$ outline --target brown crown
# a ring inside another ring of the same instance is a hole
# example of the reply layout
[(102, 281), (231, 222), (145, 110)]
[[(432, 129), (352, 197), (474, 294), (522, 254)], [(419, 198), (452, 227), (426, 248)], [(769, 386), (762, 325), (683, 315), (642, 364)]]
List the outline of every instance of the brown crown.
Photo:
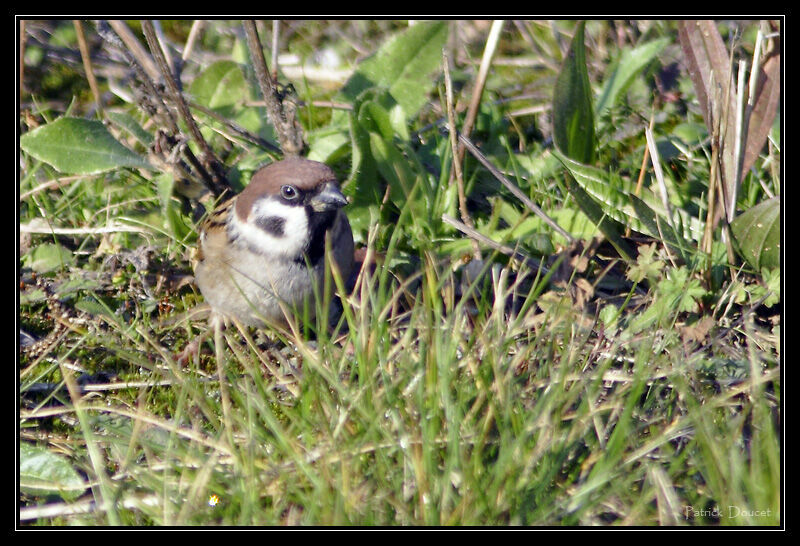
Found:
[(280, 161), (274, 162), (258, 170), (252, 177), (249, 184), (237, 197), (236, 212), (239, 218), (246, 219), (253, 203), (257, 199), (265, 195), (277, 195), (283, 185), (290, 184), (303, 191), (311, 190), (327, 182), (337, 182), (335, 174), (327, 165), (316, 161), (300, 158), (289, 158)]

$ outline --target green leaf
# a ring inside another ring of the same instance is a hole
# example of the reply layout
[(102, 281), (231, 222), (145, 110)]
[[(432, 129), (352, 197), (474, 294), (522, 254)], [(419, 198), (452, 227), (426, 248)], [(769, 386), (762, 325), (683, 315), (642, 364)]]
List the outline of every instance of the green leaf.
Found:
[(44, 273), (75, 264), (75, 258), (70, 250), (58, 244), (52, 243), (43, 243), (32, 249), (30, 253), (23, 257), (23, 264), (38, 273)]
[(383, 179), (388, 183), (390, 200), (402, 211), (407, 211), (412, 216), (411, 231), (417, 238), (425, 239), (424, 230), (430, 227), (428, 210), (429, 196), (418, 191), (422, 185), (422, 175), (411, 167), (408, 158), (404, 157), (395, 145), (385, 140), (375, 133), (369, 133), (369, 142), (377, 170)]
[(680, 311), (691, 312), (696, 312), (698, 308), (698, 301), (708, 293), (702, 286), (698, 279), (690, 276), (689, 270), (686, 266), (668, 269), (667, 278), (660, 282), (657, 287), (658, 292), (671, 302), (667, 307)]
[(376, 86), (386, 88), (408, 118), (413, 118), (428, 99), (428, 94), (434, 87), (436, 80), (432, 75), (440, 69), (441, 59), (441, 52), (448, 34), (448, 23), (444, 21), (418, 22), (384, 43), (376, 53), (360, 63), (339, 93), (338, 98), (352, 103), (365, 90)]
[(93, 174), (121, 167), (137, 167), (152, 168), (144, 158), (124, 146), (116, 140), (101, 122), (79, 118), (64, 117), (27, 133), (20, 138), (20, 147), (32, 156), (53, 166), (62, 173), (79, 174)]
[(182, 240), (188, 235), (192, 228), (186, 222), (182, 216), (177, 202), (173, 199), (174, 179), (171, 174), (162, 173), (155, 177), (159, 198), (164, 219), (164, 224), (169, 233), (177, 240)]
[(107, 111), (106, 114), (110, 121), (123, 129), (137, 139), (142, 144), (145, 146), (150, 146), (153, 140), (153, 136), (150, 133), (143, 129), (136, 119), (131, 115), (125, 112)]
[(75, 303), (75, 308), (91, 315), (97, 316), (101, 316), (112, 319), (116, 322), (118, 319), (107, 307), (95, 299), (93, 298), (83, 298)]
[(384, 140), (391, 141), (394, 137), (394, 133), (389, 112), (380, 104), (372, 100), (363, 102), (359, 110), (358, 117), (359, 124), (371, 132), (379, 133)]
[(352, 198), (352, 203), (357, 206), (367, 206), (380, 204), (382, 199), (382, 188), (378, 178), (376, 163), (370, 148), (370, 132), (362, 126), (356, 114), (352, 113), (350, 117), (350, 137), (352, 149), (351, 168), (349, 180), (343, 187), (344, 193)]
[(57, 455), (42, 447), (21, 441), (19, 449), (19, 469), (20, 489), (31, 494), (44, 496), (56, 494), (68, 502), (80, 497), (87, 488), (87, 484), (66, 458)]
[(243, 103), (248, 94), (247, 82), (239, 65), (231, 60), (224, 60), (213, 63), (196, 78), (189, 87), (189, 91), (194, 98), (195, 102), (212, 109), (217, 109)]
[(636, 264), (631, 265), (626, 273), (626, 277), (631, 280), (638, 283), (646, 279), (654, 283), (663, 269), (664, 263), (655, 256), (656, 248), (655, 242), (649, 245), (643, 245), (639, 247), (640, 252), (637, 258)]
[(731, 228), (741, 254), (745, 261), (758, 271), (763, 267), (776, 268), (780, 266), (780, 196), (776, 196), (749, 209), (737, 217), (731, 224)]
[[(665, 241), (681, 253), (690, 247), (683, 237), (688, 234), (697, 239), (702, 235), (702, 230), (696, 218), (692, 218), (684, 211), (679, 209), (673, 210), (674, 220), (682, 231), (672, 229), (660, 199), (647, 188), (643, 188), (639, 197), (622, 187), (621, 183), (612, 184), (607, 173), (597, 168), (577, 162), (566, 157), (557, 150), (553, 150), (553, 154), (563, 163), (577, 183), (579, 187), (601, 212), (610, 218), (634, 230)], [(592, 203), (581, 199), (576, 195), (578, 204), (591, 220), (596, 222), (597, 212), (586, 211), (592, 207)]]
[(370, 148), (376, 161), (376, 166), (379, 172), (389, 185), (391, 200), (400, 206), (411, 196), (417, 181), (415, 174), (410, 167), (407, 160), (402, 156), (395, 146), (389, 143), (376, 133), (369, 133)]
[(585, 22), (581, 21), (576, 28), (575, 34), (556, 80), (553, 103), (553, 136), (555, 145), (568, 157), (581, 163), (590, 164), (594, 161), (596, 143), (592, 105), (592, 94), (585, 59), (584, 32)]
[(308, 159), (330, 164), (339, 159), (347, 150), (349, 139), (346, 132), (338, 128), (326, 127), (306, 134), (309, 146)]
[(777, 267), (773, 269), (764, 268), (761, 272), (762, 279), (766, 287), (766, 291), (770, 294), (764, 301), (764, 306), (769, 307), (780, 302), (781, 292), (781, 275), (780, 268)]
[(632, 49), (626, 49), (610, 68), (603, 85), (603, 89), (597, 101), (595, 111), (599, 117), (605, 109), (612, 107), (625, 92), (633, 81), (662, 50), (669, 42), (669, 38), (663, 38), (643, 44)]

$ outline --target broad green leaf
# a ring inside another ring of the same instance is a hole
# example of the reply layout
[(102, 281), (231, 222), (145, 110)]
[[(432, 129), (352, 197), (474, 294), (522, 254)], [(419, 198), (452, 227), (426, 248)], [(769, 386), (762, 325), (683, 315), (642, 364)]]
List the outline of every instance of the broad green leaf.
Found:
[(553, 135), (555, 146), (568, 157), (581, 163), (591, 164), (594, 160), (596, 143), (592, 105), (592, 91), (590, 86), (585, 57), (584, 34), (585, 22), (581, 21), (577, 26), (573, 39), (556, 80), (553, 103)]
[[(589, 164), (594, 161), (596, 141), (592, 108), (592, 93), (589, 81), (585, 58), (584, 31), (585, 21), (578, 24), (572, 41), (556, 81), (553, 104), (553, 136), (556, 149), (554, 154), (566, 165), (565, 160), (582, 164)], [(623, 238), (623, 227), (616, 217), (600, 206), (573, 177), (574, 173), (570, 170), (573, 176), (567, 176), (566, 181), (569, 191), (582, 211), (603, 233), (623, 257), (629, 259), (633, 254), (632, 249)]]
[(136, 138), (139, 142), (145, 146), (150, 146), (153, 140), (153, 137), (150, 133), (143, 129), (136, 119), (131, 115), (125, 112), (107, 111), (106, 114), (110, 121), (123, 129)]
[(743, 258), (759, 272), (763, 267), (776, 268), (780, 266), (780, 196), (776, 196), (749, 209), (737, 217), (731, 224), (731, 228)]
[(595, 224), (617, 250), (623, 258), (630, 260), (634, 254), (633, 250), (623, 237), (624, 230), (622, 225), (611, 216), (605, 213), (595, 200), (583, 189), (573, 176), (567, 176), (566, 179), (568, 190), (575, 200), (581, 210), (591, 222)]
[(20, 138), (20, 147), (34, 157), (51, 165), (62, 173), (79, 174), (93, 174), (121, 167), (137, 167), (152, 168), (144, 158), (119, 143), (101, 122), (79, 118), (64, 117), (28, 132)]
[(669, 41), (667, 37), (642, 44), (632, 49), (626, 49), (613, 64), (610, 68), (603, 85), (603, 89), (597, 101), (595, 111), (596, 115), (600, 116), (605, 109), (613, 106), (616, 102), (625, 92), (632, 82), (661, 51)]
[(74, 256), (70, 250), (58, 244), (52, 243), (43, 243), (32, 249), (29, 254), (23, 257), (23, 264), (38, 273), (44, 273), (72, 265), (75, 261)]
[(349, 140), (347, 133), (337, 128), (333, 129), (326, 127), (313, 132), (307, 133), (307, 137), (309, 148), (308, 158), (317, 161), (325, 163), (330, 163), (334, 162), (346, 151)]
[(224, 60), (213, 63), (200, 74), (191, 84), (189, 91), (197, 103), (212, 109), (216, 109), (243, 103), (248, 93), (247, 83), (239, 65), (232, 61)]
[(610, 214), (601, 207), (574, 177), (582, 171), (578, 167), (589, 167), (567, 157), (556, 148), (553, 153), (571, 173), (565, 177), (569, 192), (573, 197), (581, 210), (590, 221), (595, 224), (624, 258), (629, 259), (634, 255), (633, 250), (623, 237), (624, 228), (619, 222), (617, 216)]
[(352, 203), (357, 206), (368, 206), (380, 204), (383, 193), (379, 181), (376, 164), (370, 148), (370, 132), (362, 126), (356, 114), (351, 112), (350, 119), (350, 138), (352, 149), (351, 170), (348, 182), (343, 187), (344, 193), (352, 198)]
[(415, 174), (410, 167), (408, 162), (400, 153), (395, 146), (387, 142), (381, 135), (369, 132), (370, 148), (376, 161), (376, 166), (382, 177), (390, 186), (390, 199), (400, 206), (410, 197), (417, 181)]
[(25, 442), (21, 442), (19, 448), (19, 469), (20, 489), (31, 494), (46, 496), (57, 494), (67, 501), (71, 501), (81, 496), (88, 486), (84, 480), (67, 459), (54, 453), (42, 447)]
[[(607, 173), (597, 168), (577, 162), (554, 150), (553, 154), (561, 161), (575, 179), (577, 184), (605, 215), (634, 230), (665, 241), (682, 253), (690, 246), (683, 240), (687, 234), (696, 240), (702, 235), (702, 230), (696, 218), (690, 218), (682, 209), (673, 209), (676, 230), (671, 229), (666, 212), (658, 197), (646, 188), (642, 188), (640, 197), (623, 188), (621, 184), (612, 184)], [(591, 221), (597, 221), (583, 208), (591, 204), (578, 202)]]
[(391, 141), (394, 137), (394, 133), (389, 112), (382, 106), (378, 102), (370, 100), (361, 104), (358, 115), (359, 119), (359, 124), (371, 132), (379, 133), (384, 140)]
[(359, 64), (339, 93), (338, 99), (353, 102), (364, 91), (372, 87), (385, 87), (394, 99), (402, 108), (408, 118), (413, 118), (428, 99), (428, 94), (434, 87), (436, 80), (433, 76), (440, 68), (441, 60), (441, 52), (448, 34), (448, 23), (444, 21), (418, 22), (384, 43), (376, 53)]
[(411, 229), (418, 238), (425, 238), (425, 230), (430, 227), (428, 210), (429, 196), (419, 191), (423, 186), (420, 172), (413, 170), (410, 161), (400, 153), (395, 145), (386, 141), (379, 135), (375, 133), (369, 133), (369, 139), (370, 149), (374, 158), (376, 169), (384, 180), (388, 183), (390, 200), (402, 211), (408, 211), (412, 216)]

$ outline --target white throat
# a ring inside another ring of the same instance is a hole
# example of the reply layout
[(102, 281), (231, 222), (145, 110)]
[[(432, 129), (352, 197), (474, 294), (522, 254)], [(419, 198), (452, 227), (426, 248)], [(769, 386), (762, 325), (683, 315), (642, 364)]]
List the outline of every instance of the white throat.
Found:
[[(246, 221), (242, 221), (235, 212), (235, 208), (231, 210), (233, 226), (244, 240), (258, 248), (264, 253), (277, 254), (290, 259), (300, 257), (305, 250), (309, 237), (309, 228), (307, 214), (303, 206), (289, 206), (269, 197), (254, 202)], [(259, 218), (269, 218), (274, 217), (284, 219), (283, 236), (276, 236), (258, 227), (255, 220)]]

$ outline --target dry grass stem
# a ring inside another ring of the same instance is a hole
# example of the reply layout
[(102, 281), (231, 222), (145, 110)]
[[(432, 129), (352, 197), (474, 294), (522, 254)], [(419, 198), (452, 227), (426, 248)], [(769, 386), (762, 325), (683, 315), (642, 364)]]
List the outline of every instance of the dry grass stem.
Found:
[(73, 20), (84, 69), (90, 88), (94, 97), (98, 112), (102, 115), (103, 108), (101, 100), (101, 97), (97, 83), (92, 66), (90, 55), (82, 23), (79, 19)]

